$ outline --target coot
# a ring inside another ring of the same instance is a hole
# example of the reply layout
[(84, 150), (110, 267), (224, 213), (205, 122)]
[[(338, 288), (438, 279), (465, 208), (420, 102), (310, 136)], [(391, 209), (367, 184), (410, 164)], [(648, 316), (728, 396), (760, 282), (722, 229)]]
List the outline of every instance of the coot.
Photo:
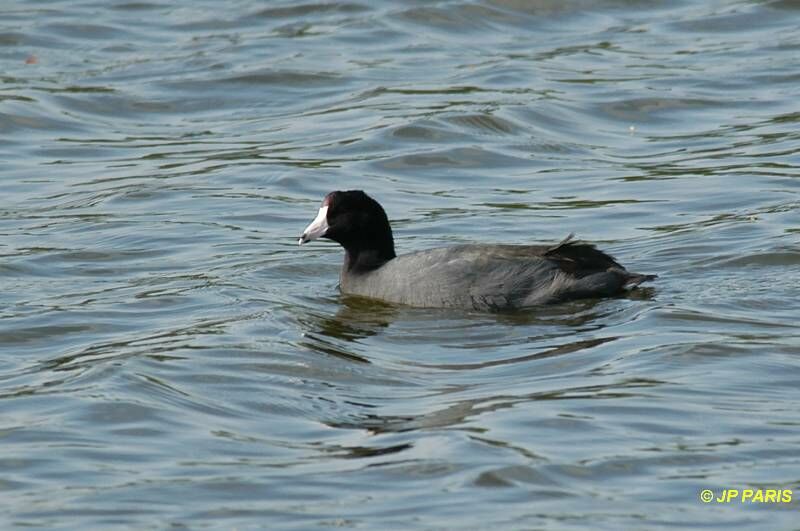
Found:
[(391, 228), (386, 213), (379, 203), (362, 191), (332, 191), (324, 199), (317, 215), (298, 240), (300, 245), (319, 238), (326, 238), (339, 243), (345, 250), (345, 259), (340, 275), (340, 288), (343, 293), (417, 307), (444, 307), (499, 311), (530, 307), (573, 299), (612, 296), (657, 277), (629, 272), (612, 257), (589, 244), (573, 240), (571, 235), (554, 245), (466, 244), (428, 250), (396, 256)]

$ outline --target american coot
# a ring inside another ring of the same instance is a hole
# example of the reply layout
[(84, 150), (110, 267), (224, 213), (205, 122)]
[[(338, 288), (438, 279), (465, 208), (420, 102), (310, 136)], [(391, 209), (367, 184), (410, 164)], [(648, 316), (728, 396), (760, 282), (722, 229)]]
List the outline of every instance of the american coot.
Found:
[(301, 245), (315, 239), (326, 238), (339, 243), (345, 250), (345, 257), (340, 276), (340, 288), (343, 293), (418, 307), (446, 307), (496, 311), (528, 307), (572, 299), (601, 297), (618, 294), (656, 276), (630, 273), (612, 257), (589, 244), (572, 240), (572, 235), (553, 246), (481, 244), (469, 244), (434, 249), (396, 256), (391, 228), (386, 214), (381, 205), (362, 191), (334, 191), (325, 196), (318, 214), (298, 240)]

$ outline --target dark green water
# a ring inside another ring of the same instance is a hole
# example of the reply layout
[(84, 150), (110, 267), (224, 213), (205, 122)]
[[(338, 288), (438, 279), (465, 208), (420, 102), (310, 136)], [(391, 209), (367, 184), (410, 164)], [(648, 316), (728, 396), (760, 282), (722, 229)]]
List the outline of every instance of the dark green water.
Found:
[[(686, 2), (504, 0), (411, 2), (10, 1), (0, 9), (0, 522), (3, 529), (325, 529), (333, 527), (377, 529), (797, 529), (800, 470), (800, 3), (791, 0)], [(362, 187), (386, 205), (400, 252), (464, 242), (555, 242), (571, 232), (608, 250), (632, 270), (661, 275), (648, 289), (617, 299), (571, 303), (509, 316), (396, 308), (343, 299), (336, 290), (342, 250), (324, 241), (299, 248), (295, 240), (329, 190)], [(792, 503), (702, 503), (702, 489), (793, 489)]]

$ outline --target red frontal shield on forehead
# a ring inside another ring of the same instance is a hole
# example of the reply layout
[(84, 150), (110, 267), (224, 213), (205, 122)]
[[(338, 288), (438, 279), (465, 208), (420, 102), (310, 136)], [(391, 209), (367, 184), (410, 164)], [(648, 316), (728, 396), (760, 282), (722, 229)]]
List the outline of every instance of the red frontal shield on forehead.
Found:
[(327, 207), (325, 206), (331, 207), (334, 202), (335, 197), (337, 193), (337, 192), (334, 191), (327, 194), (324, 198), (322, 202), (321, 207)]

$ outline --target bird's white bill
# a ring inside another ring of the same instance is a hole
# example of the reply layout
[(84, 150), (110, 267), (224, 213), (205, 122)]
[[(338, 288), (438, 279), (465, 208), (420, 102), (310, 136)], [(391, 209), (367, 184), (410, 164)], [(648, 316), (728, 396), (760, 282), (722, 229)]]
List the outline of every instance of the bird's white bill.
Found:
[(327, 220), (327, 216), (328, 206), (326, 205), (321, 207), (316, 217), (308, 226), (304, 231), (301, 237), (299, 238), (298, 243), (300, 245), (319, 238), (325, 235), (329, 227)]

